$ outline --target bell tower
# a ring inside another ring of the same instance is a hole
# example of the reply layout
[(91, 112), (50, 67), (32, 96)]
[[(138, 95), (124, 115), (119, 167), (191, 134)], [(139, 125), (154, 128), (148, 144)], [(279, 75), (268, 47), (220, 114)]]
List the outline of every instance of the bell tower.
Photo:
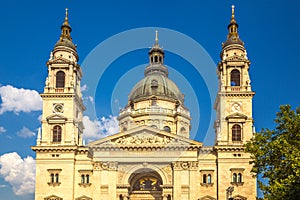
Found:
[(222, 50), (220, 55), (221, 59), (218, 65), (217, 70), (219, 85), (218, 94), (215, 103), (215, 109), (217, 113), (217, 118), (215, 122), (216, 145), (243, 145), (244, 143), (252, 138), (252, 129), (253, 125), (252, 112), (252, 99), (255, 93), (252, 91), (249, 73), (250, 62), (248, 58), (244, 43), (239, 37), (238, 30), (238, 25), (235, 18), (234, 6), (232, 6), (232, 14), (230, 22), (228, 26), (228, 31), (227, 40), (222, 45)]
[(80, 83), (82, 76), (82, 71), (80, 65), (77, 63), (79, 58), (77, 53), (76, 46), (72, 43), (72, 38), (70, 34), (72, 30), (68, 20), (68, 9), (66, 9), (66, 14), (64, 22), (61, 27), (61, 35), (50, 55), (48, 62), (47, 60), (48, 74), (45, 84), (44, 92), (41, 96), (43, 100), (42, 131), (38, 136), (37, 142), (37, 146), (46, 146), (75, 145), (82, 146), (82, 135), (84, 127), (82, 121), (82, 114), (85, 109), (82, 100), (82, 94), (80, 88)]

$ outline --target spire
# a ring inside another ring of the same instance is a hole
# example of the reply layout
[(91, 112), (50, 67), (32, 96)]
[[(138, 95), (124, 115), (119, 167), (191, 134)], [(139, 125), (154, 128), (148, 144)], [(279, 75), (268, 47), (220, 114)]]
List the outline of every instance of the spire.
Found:
[(156, 29), (155, 34), (155, 42), (149, 52), (149, 57), (150, 65), (146, 68), (145, 72), (145, 76), (146, 75), (158, 72), (166, 76), (168, 75), (168, 71), (166, 67), (163, 65), (164, 61), (164, 51), (160, 46), (158, 42), (158, 32)]
[(66, 8), (65, 11), (65, 16), (64, 21), (61, 27), (61, 33), (60, 38), (57, 42), (55, 46), (56, 47), (60, 46), (69, 47), (76, 51), (76, 46), (73, 44), (71, 34), (72, 29), (69, 23), (68, 8)]
[(245, 45), (239, 37), (238, 32), (238, 25), (235, 18), (235, 7), (236, 6), (232, 5), (232, 11), (231, 18), (230, 22), (228, 26), (228, 30), (227, 41), (222, 45), (225, 46), (226, 46), (230, 44), (236, 44)]
[(156, 35), (155, 40), (155, 45), (159, 45), (158, 42), (158, 30), (155, 31)]
[(230, 23), (228, 26), (228, 30), (229, 32), (227, 38), (234, 37), (238, 37), (238, 25), (235, 18), (235, 9), (234, 11), (235, 6), (233, 4), (232, 6), (232, 14), (231, 18)]
[(62, 32), (60, 37), (62, 38), (60, 39), (64, 39), (65, 38), (71, 41), (72, 41), (71, 35), (70, 34), (72, 30), (69, 23), (68, 18), (68, 8), (64, 9), (66, 10), (65, 13), (65, 19), (63, 25), (61, 27)]

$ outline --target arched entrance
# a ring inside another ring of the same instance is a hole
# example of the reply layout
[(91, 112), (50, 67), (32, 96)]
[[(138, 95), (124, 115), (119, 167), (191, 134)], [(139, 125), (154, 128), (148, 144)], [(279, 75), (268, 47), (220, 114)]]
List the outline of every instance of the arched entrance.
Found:
[(155, 171), (154, 170), (145, 168), (146, 169), (142, 169), (138, 170), (131, 174), (129, 178), (130, 188), (129, 194), (130, 196), (130, 200), (162, 200), (162, 190), (161, 185), (163, 184), (160, 175)]

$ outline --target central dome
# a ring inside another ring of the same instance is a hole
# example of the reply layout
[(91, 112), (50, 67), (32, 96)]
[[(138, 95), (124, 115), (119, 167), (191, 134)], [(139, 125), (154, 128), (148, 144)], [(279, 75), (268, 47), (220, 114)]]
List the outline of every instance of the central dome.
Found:
[(145, 68), (145, 77), (135, 85), (129, 95), (129, 102), (136, 102), (148, 99), (154, 96), (158, 99), (166, 100), (177, 103), (183, 104), (184, 99), (184, 95), (180, 91), (177, 86), (173, 81), (168, 78), (168, 70), (164, 63), (164, 53), (163, 49), (159, 45), (157, 35), (155, 43), (148, 53), (149, 55), (150, 64)]
[(160, 130), (174, 134), (177, 134), (183, 137), (189, 138), (190, 124), (190, 112), (184, 105), (184, 96), (174, 82), (168, 78), (168, 68), (164, 64), (164, 50), (159, 46), (157, 32), (156, 35), (155, 43), (148, 53), (149, 55), (149, 65), (145, 66), (144, 78), (135, 85), (128, 96), (128, 103), (124, 109), (121, 109), (118, 118), (120, 131), (127, 131), (136, 127), (143, 126), (148, 126)]
[(132, 90), (129, 95), (129, 101), (134, 102), (140, 101), (142, 100), (149, 99), (149, 97), (154, 96), (160, 99), (163, 99), (175, 102), (179, 101), (182, 105), (184, 100), (184, 96), (180, 91), (176, 84), (166, 76), (157, 72), (159, 73), (155, 73), (149, 74), (136, 84)]

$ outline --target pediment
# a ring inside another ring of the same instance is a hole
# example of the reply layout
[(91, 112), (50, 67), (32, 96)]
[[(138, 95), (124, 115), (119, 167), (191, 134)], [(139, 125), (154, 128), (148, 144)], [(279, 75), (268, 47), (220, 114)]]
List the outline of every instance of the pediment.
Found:
[(239, 195), (237, 195), (233, 197), (233, 200), (247, 200), (247, 198), (243, 196)]
[(47, 123), (65, 123), (66, 120), (67, 122), (67, 118), (62, 115), (58, 114), (54, 114), (49, 116), (45, 119), (49, 122)]
[(93, 199), (84, 195), (75, 199), (76, 200), (91, 200)]
[(226, 120), (231, 119), (245, 119), (245, 121), (248, 117), (245, 115), (241, 113), (234, 113), (232, 114), (227, 116), (226, 119)]
[(167, 147), (195, 147), (200, 148), (202, 145), (202, 143), (180, 136), (160, 130), (147, 126), (142, 126), (130, 130), (125, 132), (118, 133), (102, 139), (90, 143), (87, 145), (91, 148), (99, 148), (114, 147), (121, 148), (128, 147), (132, 148), (147, 147), (158, 147), (162, 148)]
[(246, 60), (243, 56), (234, 55), (234, 56), (229, 57), (228, 56), (227, 61), (232, 62), (247, 62), (247, 58)]
[(201, 198), (197, 200), (216, 200), (216, 198), (214, 198), (208, 195), (204, 196)]
[(64, 199), (55, 195), (50, 195), (52, 196), (45, 197), (44, 200), (62, 200)]
[(62, 57), (55, 57), (57, 58), (52, 58), (54, 59), (47, 61), (51, 64), (70, 64), (71, 63), (70, 60), (67, 59)]

